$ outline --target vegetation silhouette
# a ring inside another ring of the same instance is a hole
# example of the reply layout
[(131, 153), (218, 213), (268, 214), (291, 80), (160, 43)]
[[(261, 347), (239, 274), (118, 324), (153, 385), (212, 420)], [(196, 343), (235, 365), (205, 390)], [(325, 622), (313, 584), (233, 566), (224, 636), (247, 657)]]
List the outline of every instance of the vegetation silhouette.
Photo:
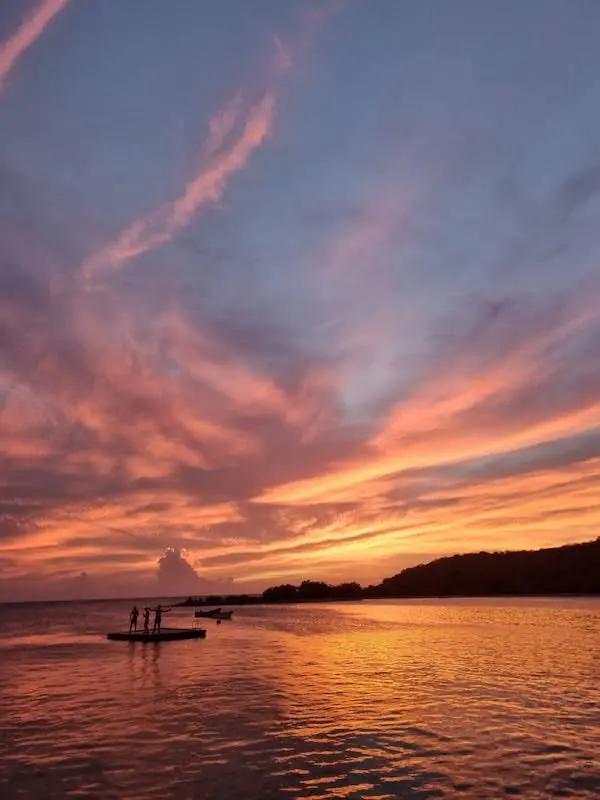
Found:
[(600, 537), (591, 542), (530, 551), (483, 552), (440, 558), (429, 563), (408, 568), (394, 576), (384, 579), (379, 585), (368, 587), (364, 592), (364, 597), (463, 596), (552, 594), (600, 594)]
[(267, 588), (261, 595), (236, 594), (189, 597), (175, 606), (199, 606), (246, 605), (264, 603), (292, 603), (326, 601), (344, 601), (374, 598), (413, 597), (533, 595), (582, 594), (600, 594), (600, 537), (589, 542), (535, 550), (471, 553), (440, 558), (427, 563), (405, 569), (375, 585), (362, 588), (356, 581), (333, 585), (319, 581), (305, 580), (298, 586), (287, 583)]
[(375, 598), (414, 597), (530, 595), (583, 594), (600, 594), (600, 538), (590, 542), (532, 551), (483, 552), (446, 557), (406, 569), (374, 586), (362, 588), (356, 583), (346, 583), (336, 586), (314, 581), (303, 581), (298, 587), (288, 584), (271, 587), (263, 592), (262, 601), (283, 603), (331, 600), (353, 600)]
[(354, 582), (343, 583), (337, 586), (332, 586), (323, 582), (306, 580), (297, 587), (290, 584), (284, 584), (279, 586), (271, 587), (263, 592), (262, 597), (263, 602), (295, 602), (337, 600), (361, 600), (365, 592), (358, 583)]

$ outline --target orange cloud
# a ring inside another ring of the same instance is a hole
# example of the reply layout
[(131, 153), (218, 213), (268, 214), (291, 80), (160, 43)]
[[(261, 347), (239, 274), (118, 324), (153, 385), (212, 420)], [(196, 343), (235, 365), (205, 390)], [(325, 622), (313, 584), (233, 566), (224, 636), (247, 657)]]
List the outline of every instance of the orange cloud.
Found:
[[(0, 508), (6, 575), (49, 572), (75, 576), (83, 569), (92, 574), (152, 574), (159, 551), (170, 545), (184, 548), (203, 577), (223, 584), (232, 573), (248, 587), (287, 576), (372, 580), (395, 571), (409, 554), (434, 555), (454, 550), (553, 544), (587, 537), (600, 520), (597, 498), (600, 479), (597, 460), (501, 478), (460, 479), (449, 466), (483, 456), (492, 457), (590, 430), (600, 422), (600, 405), (584, 384), (556, 404), (538, 402), (552, 373), (552, 349), (579, 331), (582, 323), (569, 318), (545, 331), (523, 337), (504, 354), (484, 357), (464, 347), (437, 372), (424, 379), (381, 420), (376, 431), (355, 438), (343, 459), (337, 446), (325, 446), (331, 428), (336, 435), (344, 423), (336, 406), (336, 379), (312, 363), (290, 383), (253, 366), (226, 337), (221, 338), (192, 319), (173, 303), (150, 319), (113, 297), (81, 292), (52, 313), (66, 325), (49, 347), (45, 337), (52, 326), (38, 324), (39, 307), (30, 312), (19, 301), (0, 303), (0, 329), (16, 331), (15, 356), (0, 372), (4, 496), (17, 498)], [(310, 472), (311, 478), (274, 483), (273, 478)], [(52, 475), (49, 496), (40, 491), (41, 475)], [(22, 483), (32, 469), (35, 492)], [(68, 351), (55, 346), (69, 340)]]
[(502, 454), (591, 430), (600, 424), (600, 404), (595, 395), (577, 397), (572, 407), (551, 409), (537, 403), (528, 417), (503, 412), (502, 404), (539, 382), (550, 379), (553, 363), (547, 354), (576, 334), (593, 319), (593, 304), (586, 302), (561, 321), (519, 343), (504, 356), (480, 366), (472, 365), (472, 354), (466, 353), (421, 384), (407, 400), (397, 404), (379, 430), (365, 443), (361, 454), (335, 464), (320, 474), (266, 489), (254, 499), (260, 503), (308, 505), (335, 501), (359, 485), (411, 470), (446, 465), (469, 459)]
[(42, 0), (32, 14), (23, 20), (16, 32), (8, 39), (0, 45), (0, 91), (5, 87), (8, 77), (19, 59), (28, 48), (32, 46), (57, 14), (65, 8), (70, 0)]
[(423, 492), (416, 502), (396, 502), (393, 509), (372, 513), (359, 503), (330, 523), (315, 525), (294, 537), (292, 544), (253, 548), (235, 563), (241, 581), (272, 580), (278, 575), (329, 577), (333, 567), (343, 576), (383, 575), (394, 570), (388, 565), (404, 553), (419, 552), (423, 557), (451, 551), (470, 551), (484, 547), (495, 549), (552, 545), (585, 539), (600, 524), (600, 459), (593, 459), (558, 469), (550, 469), (477, 483), (459, 483), (442, 491)]

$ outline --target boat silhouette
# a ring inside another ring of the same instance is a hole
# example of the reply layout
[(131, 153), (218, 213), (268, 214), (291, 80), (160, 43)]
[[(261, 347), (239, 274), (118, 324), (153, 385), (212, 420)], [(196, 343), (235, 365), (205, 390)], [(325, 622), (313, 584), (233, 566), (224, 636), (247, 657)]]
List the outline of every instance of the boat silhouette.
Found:
[(233, 610), (223, 611), (220, 607), (214, 609), (203, 611), (205, 610), (196, 610), (193, 615), (197, 618), (208, 618), (220, 620), (230, 620), (233, 614)]

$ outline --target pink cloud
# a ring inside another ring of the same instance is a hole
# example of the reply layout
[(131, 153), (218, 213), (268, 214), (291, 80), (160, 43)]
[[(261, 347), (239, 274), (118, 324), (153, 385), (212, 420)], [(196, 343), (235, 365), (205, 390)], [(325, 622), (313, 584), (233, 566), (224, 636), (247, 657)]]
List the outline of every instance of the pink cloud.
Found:
[(274, 93), (268, 91), (247, 112), (238, 135), (233, 141), (227, 144), (238, 118), (240, 101), (237, 94), (209, 123), (209, 133), (203, 149), (203, 163), (198, 173), (188, 182), (180, 196), (133, 222), (123, 230), (117, 238), (89, 256), (82, 264), (83, 277), (89, 282), (106, 273), (117, 270), (136, 257), (169, 241), (201, 211), (221, 199), (232, 176), (244, 168), (254, 152), (267, 139), (272, 127), (276, 101)]
[(31, 14), (23, 20), (16, 32), (8, 39), (0, 44), (0, 91), (4, 88), (8, 78), (18, 61), (25, 51), (33, 45), (52, 21), (68, 4), (69, 0), (43, 0)]

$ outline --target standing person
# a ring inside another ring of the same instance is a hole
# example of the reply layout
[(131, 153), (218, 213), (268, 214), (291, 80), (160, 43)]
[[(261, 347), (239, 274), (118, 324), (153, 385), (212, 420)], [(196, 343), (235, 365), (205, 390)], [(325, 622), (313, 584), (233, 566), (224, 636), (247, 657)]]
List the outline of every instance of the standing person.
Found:
[(149, 607), (145, 607), (143, 616), (144, 628), (143, 630), (144, 634), (149, 634), (149, 625), (150, 613), (151, 609)]
[(130, 613), (130, 623), (129, 632), (131, 633), (132, 629), (137, 631), (137, 621), (139, 614), (138, 608), (134, 605)]
[(156, 632), (160, 633), (161, 626), (162, 614), (170, 611), (170, 608), (163, 609), (159, 603), (155, 609), (154, 608), (155, 614), (153, 628), (152, 633)]

